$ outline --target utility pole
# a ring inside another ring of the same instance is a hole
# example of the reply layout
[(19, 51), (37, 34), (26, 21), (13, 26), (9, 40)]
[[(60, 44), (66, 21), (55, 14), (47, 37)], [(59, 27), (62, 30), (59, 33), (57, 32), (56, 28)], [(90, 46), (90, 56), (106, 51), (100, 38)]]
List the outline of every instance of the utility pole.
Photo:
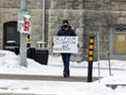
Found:
[(43, 6), (43, 17), (42, 15), (43, 19), (42, 32), (42, 48), (46, 47), (45, 46), (45, 31), (46, 21), (45, 23), (46, 19), (46, 3), (45, 5), (46, 1), (45, 0), (41, 0), (44, 2), (42, 2)]
[(98, 76), (100, 79), (100, 33), (98, 31), (96, 34), (97, 39), (96, 37), (97, 41), (96, 45), (97, 43), (97, 54), (98, 66)]
[(24, 14), (27, 14), (28, 13), (27, 8), (27, 0), (20, 0), (20, 9), (18, 22), (19, 26), (18, 24), (18, 30), (20, 33), (20, 65), (26, 67), (27, 67), (27, 54), (26, 41), (26, 37), (27, 35), (23, 33), (20, 32), (22, 32), (22, 28), (23, 18)]

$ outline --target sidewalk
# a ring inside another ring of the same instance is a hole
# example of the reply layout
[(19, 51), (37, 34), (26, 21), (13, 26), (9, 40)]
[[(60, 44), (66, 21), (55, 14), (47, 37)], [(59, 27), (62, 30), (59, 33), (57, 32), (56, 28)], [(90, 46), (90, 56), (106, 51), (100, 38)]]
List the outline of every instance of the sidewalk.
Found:
[[(63, 76), (63, 64), (61, 56), (56, 57), (54, 56), (49, 56), (48, 63), (47, 65), (42, 65), (38, 63), (33, 60), (29, 59), (27, 59), (28, 65), (28, 67), (26, 68), (19, 65), (19, 56), (17, 56), (11, 52), (5, 52), (7, 53), (2, 53), (0, 57), (0, 74), (12, 74), (29, 75), (41, 75), (58, 76)], [(70, 62), (70, 74), (71, 76), (86, 77), (87, 75), (88, 62), (84, 61), (80, 63), (74, 62)], [(98, 72), (99, 73), (98, 63), (96, 62), (93, 63), (93, 76), (98, 77), (99, 77), (109, 76), (108, 61), (106, 60), (104, 61), (100, 61), (100, 76), (99, 76)], [(120, 61), (112, 60), (111, 62), (112, 74), (124, 72), (122, 71), (126, 70), (126, 66), (125, 61)]]

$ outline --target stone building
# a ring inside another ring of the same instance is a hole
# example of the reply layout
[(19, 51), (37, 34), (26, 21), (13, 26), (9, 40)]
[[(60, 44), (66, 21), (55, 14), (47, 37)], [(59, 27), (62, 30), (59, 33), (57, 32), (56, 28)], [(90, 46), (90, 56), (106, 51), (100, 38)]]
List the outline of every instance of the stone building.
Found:
[[(43, 12), (42, 8), (43, 8), (42, 4), (42, 0), (28, 0), (28, 8), (30, 13), (32, 17), (32, 34), (31, 32), (32, 40), (32, 46), (37, 47), (37, 42), (42, 40), (43, 35), (43, 31), (45, 37), (44, 39), (46, 43), (47, 48), (51, 49), (51, 45), (53, 37), (55, 34), (63, 19), (66, 18), (68, 19), (76, 31), (77, 35), (79, 36), (80, 52), (78, 55), (80, 55), (83, 59), (86, 55), (87, 47), (88, 42), (87, 41), (89, 32), (93, 32), (95, 34), (99, 34), (100, 40), (100, 54), (101, 58), (107, 58), (107, 52), (109, 52), (110, 50), (111, 57), (116, 58), (123, 58), (124, 60), (126, 53), (126, 5), (126, 1), (124, 0), (46, 0), (46, 27), (44, 32), (42, 28), (43, 22)], [(14, 37), (10, 34), (15, 34), (15, 39), (18, 39), (19, 42), (19, 34), (14, 32), (16, 32), (16, 25), (18, 17), (18, 14), (20, 6), (20, 0), (0, 0), (0, 48), (2, 49), (6, 43), (6, 39), (11, 36)], [(6, 34), (6, 31), (13, 31), (13, 33), (7, 32)], [(9, 28), (6, 27), (8, 26)]]

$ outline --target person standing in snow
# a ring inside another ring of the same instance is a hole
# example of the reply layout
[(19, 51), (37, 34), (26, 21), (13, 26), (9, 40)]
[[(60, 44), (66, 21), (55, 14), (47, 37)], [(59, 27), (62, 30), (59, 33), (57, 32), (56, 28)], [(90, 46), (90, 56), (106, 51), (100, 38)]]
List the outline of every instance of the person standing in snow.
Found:
[[(68, 21), (69, 20), (63, 20), (62, 24), (63, 24), (57, 33), (57, 36), (76, 36), (76, 33), (75, 32), (71, 27)], [(61, 53), (62, 58), (64, 67), (63, 74), (64, 77), (70, 77), (70, 69), (69, 71), (70, 59), (71, 53)]]

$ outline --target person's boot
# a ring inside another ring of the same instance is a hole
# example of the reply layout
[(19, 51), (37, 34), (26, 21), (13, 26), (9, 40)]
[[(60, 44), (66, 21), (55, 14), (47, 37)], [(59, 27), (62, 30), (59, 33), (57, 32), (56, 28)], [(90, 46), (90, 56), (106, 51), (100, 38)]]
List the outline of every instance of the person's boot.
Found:
[(63, 72), (64, 79), (65, 78), (71, 77), (70, 76), (69, 72)]

